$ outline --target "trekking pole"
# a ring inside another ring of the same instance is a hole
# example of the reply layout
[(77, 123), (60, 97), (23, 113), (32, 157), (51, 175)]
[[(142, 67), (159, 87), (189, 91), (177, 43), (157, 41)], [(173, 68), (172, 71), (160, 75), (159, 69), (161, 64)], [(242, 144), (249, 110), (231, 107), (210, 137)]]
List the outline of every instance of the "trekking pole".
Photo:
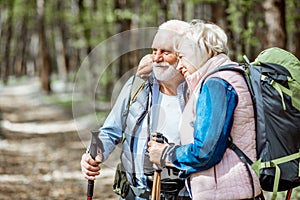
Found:
[(154, 171), (153, 184), (152, 189), (151, 200), (160, 200), (161, 182), (161, 170), (157, 169)]
[(292, 188), (287, 191), (286, 200), (290, 200), (293, 188), (292, 190)]
[[(89, 152), (91, 156), (94, 160), (98, 153), (103, 153), (103, 147), (102, 143), (99, 138), (98, 135), (100, 132), (99, 130), (92, 130), (91, 133), (92, 133), (92, 137), (91, 141), (90, 148)], [(94, 180), (88, 180), (87, 193), (87, 200), (92, 200), (93, 196), (94, 188)], [(98, 152), (98, 150), (100, 147), (101, 152)]]
[(160, 189), (161, 185), (160, 186), (161, 182), (161, 171), (157, 170), (154, 173), (154, 177), (153, 181), (152, 192), (151, 200), (160, 200), (160, 195), (161, 187)]
[[(161, 171), (163, 171), (156, 166), (157, 170), (156, 168), (154, 172), (153, 182), (152, 191), (151, 200), (160, 200), (161, 184)], [(155, 141), (160, 143), (164, 143), (164, 140), (168, 141), (167, 140), (163, 135), (162, 133), (153, 133), (152, 136), (152, 141)]]

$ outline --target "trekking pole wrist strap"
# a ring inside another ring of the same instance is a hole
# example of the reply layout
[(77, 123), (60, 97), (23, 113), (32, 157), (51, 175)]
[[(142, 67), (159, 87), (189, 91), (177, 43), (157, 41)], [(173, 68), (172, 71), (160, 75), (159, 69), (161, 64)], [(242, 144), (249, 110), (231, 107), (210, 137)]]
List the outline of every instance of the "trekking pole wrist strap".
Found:
[(174, 143), (169, 143), (169, 145), (164, 148), (162, 152), (162, 154), (160, 160), (160, 164), (162, 168), (166, 167), (166, 160), (168, 160), (167, 158), (169, 153), (173, 148), (175, 145)]

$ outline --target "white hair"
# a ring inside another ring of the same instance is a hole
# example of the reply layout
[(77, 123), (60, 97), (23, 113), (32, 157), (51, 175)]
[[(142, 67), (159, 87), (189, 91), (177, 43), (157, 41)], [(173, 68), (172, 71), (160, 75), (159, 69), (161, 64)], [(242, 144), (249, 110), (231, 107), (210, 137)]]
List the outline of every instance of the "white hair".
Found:
[(175, 32), (175, 33), (180, 35), (184, 34), (186, 30), (190, 27), (190, 24), (184, 21), (173, 19), (175, 20), (170, 20), (163, 23), (159, 26), (159, 30), (162, 29), (171, 31)]
[(175, 48), (176, 50), (179, 43), (179, 42), (188, 28), (190, 27), (190, 24), (186, 22), (179, 20), (170, 20), (165, 22), (160, 25), (152, 43), (152, 47), (159, 48), (164, 48), (175, 52)]
[(194, 20), (189, 24), (191, 24), (190, 28), (186, 30), (185, 35), (188, 39), (192, 40), (198, 46), (201, 58), (201, 63), (199, 63), (199, 66), (201, 66), (210, 58), (219, 54), (223, 53), (227, 55), (229, 51), (227, 45), (227, 36), (224, 31), (223, 29), (216, 25), (211, 23), (205, 23), (202, 21), (198, 20)]

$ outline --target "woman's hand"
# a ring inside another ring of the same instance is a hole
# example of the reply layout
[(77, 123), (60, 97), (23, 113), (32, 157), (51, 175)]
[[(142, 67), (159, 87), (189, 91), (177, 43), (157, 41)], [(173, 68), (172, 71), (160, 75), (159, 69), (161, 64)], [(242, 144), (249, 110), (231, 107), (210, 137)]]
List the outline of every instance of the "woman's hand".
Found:
[(158, 165), (159, 167), (160, 165), (160, 163), (163, 150), (169, 146), (169, 144), (165, 143), (160, 143), (153, 141), (149, 141), (148, 143), (148, 147), (147, 149), (149, 153), (150, 159), (150, 161)]

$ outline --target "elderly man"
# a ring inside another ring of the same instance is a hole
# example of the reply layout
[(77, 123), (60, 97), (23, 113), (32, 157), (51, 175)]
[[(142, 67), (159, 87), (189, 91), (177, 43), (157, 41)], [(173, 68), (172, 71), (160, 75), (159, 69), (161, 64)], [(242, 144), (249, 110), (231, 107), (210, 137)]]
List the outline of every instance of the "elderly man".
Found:
[[(151, 74), (137, 93), (133, 94), (133, 98), (129, 96), (133, 82), (140, 77), (134, 77), (127, 81), (114, 106), (100, 130), (99, 138), (101, 139), (105, 150), (103, 156), (97, 156), (94, 161), (88, 153), (83, 154), (81, 162), (82, 171), (85, 177), (89, 180), (94, 180), (96, 176), (100, 174), (100, 168), (99, 164), (105, 161), (118, 144), (122, 142), (122, 148), (121, 161), (116, 174), (116, 179), (113, 190), (120, 194), (123, 199), (149, 199), (151, 195), (152, 183), (152, 178), (154, 170), (152, 164), (147, 156), (146, 150), (149, 137), (152, 132), (158, 132), (163, 133), (170, 143), (180, 144), (180, 140), (177, 126), (185, 104), (184, 88), (184, 77), (175, 69), (178, 63), (178, 58), (173, 45), (181, 36), (184, 30), (189, 27), (188, 23), (177, 20), (171, 20), (162, 24), (159, 28), (154, 38), (152, 46), (153, 52), (151, 56), (151, 62), (153, 66), (153, 75)], [(161, 196), (165, 199), (190, 199), (182, 193), (184, 187), (183, 180), (179, 179), (174, 168), (164, 168), (162, 172)], [(147, 57), (142, 60), (141, 64), (147, 65)]]

